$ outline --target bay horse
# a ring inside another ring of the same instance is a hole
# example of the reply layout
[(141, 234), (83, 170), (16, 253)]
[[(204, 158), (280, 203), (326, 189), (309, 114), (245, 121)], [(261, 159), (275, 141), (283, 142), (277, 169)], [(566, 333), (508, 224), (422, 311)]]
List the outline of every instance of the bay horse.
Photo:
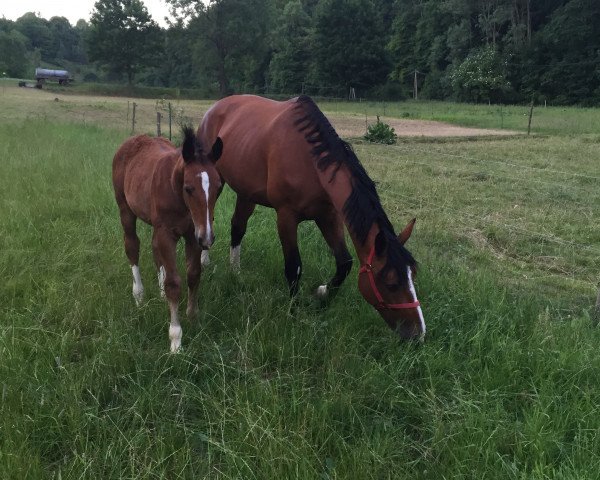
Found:
[(113, 158), (112, 175), (114, 190), (124, 234), (125, 251), (131, 265), (133, 277), (133, 295), (138, 307), (143, 300), (144, 289), (139, 271), (139, 252), (140, 242), (136, 232), (136, 219), (140, 219), (153, 227), (152, 248), (162, 296), (166, 296), (170, 311), (169, 337), (171, 351), (176, 352), (181, 346), (182, 330), (178, 317), (178, 306), (181, 290), (181, 281), (176, 264), (176, 245), (180, 238), (184, 237), (187, 269), (188, 301), (186, 313), (191, 319), (197, 312), (197, 293), (201, 272), (201, 251), (209, 249), (214, 240), (213, 227), (213, 213), (216, 200), (221, 189), (221, 179), (214, 165), (221, 155), (223, 144), (220, 138), (215, 138), (211, 152), (205, 152), (191, 127), (183, 127), (184, 142), (179, 150), (169, 141), (161, 137), (153, 138), (146, 135), (140, 135), (129, 138), (120, 147)]
[(361, 266), (358, 275), (358, 288), (365, 300), (375, 308), (390, 327), (404, 339), (423, 338), (426, 329), (423, 315), (412, 278), (416, 273), (416, 262), (404, 245), (414, 229), (414, 218), (398, 237), (382, 206), (374, 184), (348, 143), (341, 140), (328, 120), (311, 98), (304, 96), (281, 102), (250, 95), (238, 95), (221, 99), (206, 112), (197, 133), (201, 142), (208, 144), (222, 137), (225, 147), (216, 167), (222, 178), (238, 195), (231, 223), (230, 264), (239, 271), (241, 242), (246, 230), (248, 220), (257, 204), (274, 208), (277, 215), (277, 227), (284, 255), (284, 269), (291, 295), (296, 294), (302, 269), (297, 240), (297, 226), (303, 220), (314, 220), (335, 257), (336, 272), (329, 282), (318, 287), (316, 294), (322, 298), (336, 292), (351, 270), (352, 258), (346, 246), (344, 235), (344, 224), (348, 230)]

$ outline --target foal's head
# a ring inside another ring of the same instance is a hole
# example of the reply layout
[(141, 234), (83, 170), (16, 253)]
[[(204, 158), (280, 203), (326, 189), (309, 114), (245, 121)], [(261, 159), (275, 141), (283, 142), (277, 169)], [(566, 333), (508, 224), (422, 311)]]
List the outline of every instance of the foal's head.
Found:
[(389, 326), (394, 330), (404, 339), (423, 339), (426, 331), (424, 319), (420, 305), (416, 295), (413, 279), (416, 274), (416, 264), (408, 252), (401, 248), (411, 235), (415, 220), (413, 219), (397, 238), (387, 238), (384, 231), (380, 231), (375, 240), (374, 245), (365, 264), (360, 267), (358, 283), (359, 290), (366, 301), (376, 309)]
[(214, 207), (221, 188), (221, 180), (214, 164), (221, 156), (223, 145), (221, 138), (217, 138), (210, 152), (204, 152), (203, 148), (190, 127), (183, 127), (184, 139), (181, 151), (184, 164), (183, 183), (183, 199), (190, 212), (194, 226), (195, 236), (200, 246), (207, 250), (214, 242), (213, 220), (214, 216)]

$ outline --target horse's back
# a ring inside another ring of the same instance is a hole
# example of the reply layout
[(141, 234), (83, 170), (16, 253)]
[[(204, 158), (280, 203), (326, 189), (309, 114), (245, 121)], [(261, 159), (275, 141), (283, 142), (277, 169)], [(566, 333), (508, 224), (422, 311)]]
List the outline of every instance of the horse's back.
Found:
[(283, 204), (296, 204), (299, 208), (315, 197), (323, 197), (323, 192), (317, 179), (309, 145), (295, 123), (299, 119), (296, 111), (296, 99), (281, 102), (251, 95), (230, 96), (217, 102), (205, 115), (199, 130), (199, 135), (204, 144), (212, 144), (218, 135), (223, 141), (224, 147), (222, 156), (218, 162), (217, 167), (221, 175), (234, 191), (256, 203), (277, 208)]
[(113, 185), (117, 202), (120, 206), (126, 204), (135, 214), (146, 222), (150, 222), (150, 202), (153, 177), (157, 166), (162, 159), (176, 150), (173, 144), (166, 139), (159, 137), (150, 137), (146, 135), (137, 135), (126, 140), (118, 149), (113, 159), (112, 171)]

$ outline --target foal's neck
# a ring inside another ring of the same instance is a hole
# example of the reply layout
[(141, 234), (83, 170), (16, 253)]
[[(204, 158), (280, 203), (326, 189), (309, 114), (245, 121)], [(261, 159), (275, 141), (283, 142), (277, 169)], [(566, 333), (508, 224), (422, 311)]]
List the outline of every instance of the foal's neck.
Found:
[(172, 190), (178, 198), (183, 198), (183, 189), (184, 167), (184, 163), (180, 156), (173, 166), (170, 181)]

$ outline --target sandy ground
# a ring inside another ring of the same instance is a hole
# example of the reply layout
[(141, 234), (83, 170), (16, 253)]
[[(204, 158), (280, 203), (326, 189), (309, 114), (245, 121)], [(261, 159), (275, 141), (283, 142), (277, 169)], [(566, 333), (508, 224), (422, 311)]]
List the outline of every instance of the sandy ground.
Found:
[[(463, 127), (436, 121), (418, 120), (410, 120), (385, 117), (380, 117), (381, 121), (388, 124), (394, 128), (396, 134), (400, 137), (463, 137), (486, 136), (503, 136), (518, 135), (522, 133), (517, 131), (488, 129)], [(338, 133), (342, 137), (358, 137), (364, 135), (366, 130), (365, 118), (356, 116), (329, 114), (327, 115)], [(375, 118), (367, 118), (368, 124), (375, 123)]]

